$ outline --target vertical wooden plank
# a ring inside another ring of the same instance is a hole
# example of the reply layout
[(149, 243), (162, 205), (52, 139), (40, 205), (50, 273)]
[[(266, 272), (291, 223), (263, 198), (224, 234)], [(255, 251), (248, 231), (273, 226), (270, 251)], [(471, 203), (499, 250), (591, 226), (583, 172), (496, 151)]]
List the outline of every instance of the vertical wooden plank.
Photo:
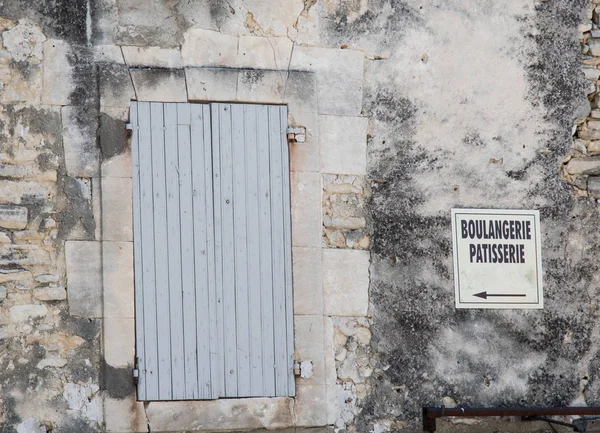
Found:
[(284, 254), (285, 288), (286, 340), (287, 368), (286, 374), (288, 379), (288, 396), (295, 396), (295, 383), (293, 370), (294, 356), (293, 329), (293, 301), (292, 278), (292, 254), (291, 231), (291, 214), (290, 191), (290, 172), (289, 149), (286, 135), (288, 111), (286, 106), (280, 106), (280, 144), (282, 151), (282, 188), (284, 231)]
[(234, 242), (233, 181), (233, 142), (232, 131), (231, 104), (220, 104), (219, 108), (220, 114), (220, 160), (221, 182), (221, 211), (222, 223), (221, 227), (222, 235), (223, 303), (226, 313), (223, 317), (224, 331), (225, 385), (225, 397), (237, 397), (238, 376), (237, 371), (237, 343), (236, 320), (237, 316), (235, 294), (235, 268), (234, 264), (235, 250)]
[[(215, 272), (215, 232), (214, 223), (215, 219), (214, 206), (214, 194), (212, 162), (213, 158), (212, 146), (218, 140), (211, 138), (211, 112), (209, 104), (203, 104), (202, 109), (203, 120), (202, 131), (197, 132), (203, 134), (204, 143), (204, 195), (206, 224), (207, 278), (209, 306), (208, 310), (209, 318), (209, 363), (208, 392), (207, 398), (215, 399), (219, 397), (221, 389), (219, 385), (222, 372), (222, 359), (219, 340), (217, 316), (217, 296)], [(200, 189), (199, 194), (203, 193)]]
[(260, 241), (261, 237), (259, 219), (259, 203), (258, 192), (259, 182), (257, 136), (257, 110), (255, 105), (247, 105), (244, 112), (246, 156), (246, 177), (247, 229), (247, 255), (249, 323), (248, 327), (250, 344), (250, 380), (251, 396), (260, 396), (264, 395), (262, 353), (263, 349), (261, 315), (261, 306), (262, 300), (260, 274)]
[(166, 265), (168, 256), (167, 249), (167, 212), (165, 176), (165, 153), (163, 103), (150, 103), (150, 110), (151, 146), (153, 207), (154, 229), (154, 272), (156, 284), (156, 304), (158, 363), (158, 399), (165, 400), (170, 400), (172, 395), (171, 376), (171, 356), (168, 276)]
[(170, 299), (169, 308), (171, 320), (171, 343), (172, 383), (173, 389), (172, 398), (176, 400), (185, 399), (185, 377), (183, 325), (183, 291), (181, 273), (181, 234), (179, 192), (179, 174), (177, 108), (176, 103), (167, 103), (164, 107), (165, 131), (165, 160), (167, 204), (167, 238), (168, 260), (167, 265), (169, 280), (169, 293)]
[(218, 355), (217, 360), (218, 364), (214, 365), (213, 378), (215, 377), (215, 370), (218, 381), (213, 390), (213, 394), (221, 397), (226, 395), (225, 345), (224, 317), (225, 315), (224, 307), (223, 272), (223, 222), (222, 209), (224, 201), (222, 194), (221, 151), (221, 133), (220, 129), (222, 104), (210, 104), (211, 116), (212, 151), (213, 175), (212, 177), (213, 189), (214, 238), (215, 264), (215, 302), (217, 333), (217, 341), (211, 347)]
[(273, 269), (273, 303), (275, 358), (275, 376), (276, 396), (286, 396), (288, 388), (287, 367), (287, 344), (285, 302), (284, 255), (283, 187), (282, 172), (282, 159), (280, 119), (278, 106), (268, 106), (269, 128), (270, 170), (271, 196), (272, 265)]
[(232, 128), (233, 197), (234, 229), (234, 254), (233, 258), (235, 273), (235, 290), (237, 370), (238, 389), (237, 396), (242, 397), (251, 395), (250, 382), (250, 373), (249, 309), (247, 242), (247, 225), (246, 221), (247, 213), (246, 194), (247, 196), (246, 186), (247, 182), (246, 173), (245, 111), (248, 106), (240, 104), (231, 104)]
[(135, 318), (136, 340), (136, 354), (138, 365), (139, 375), (137, 387), (137, 398), (140, 400), (145, 400), (147, 395), (146, 392), (145, 355), (144, 334), (144, 303), (142, 253), (141, 220), (140, 170), (138, 106), (138, 102), (132, 102), (130, 109), (130, 122), (132, 126), (131, 146), (132, 152), (132, 166), (133, 170), (132, 177), (133, 201), (133, 224), (134, 246), (134, 272), (135, 294)]
[(184, 342), (185, 386), (185, 399), (195, 399), (199, 398), (198, 385), (198, 366), (196, 353), (197, 347), (196, 300), (194, 242), (194, 225), (192, 200), (193, 196), (192, 181), (192, 161), (190, 127), (190, 104), (181, 102), (178, 106), (178, 150), (180, 225), (181, 247), (181, 269), (183, 292), (183, 320)]
[(194, 273), (196, 285), (196, 299), (195, 304), (196, 314), (197, 360), (198, 390), (200, 399), (211, 398), (210, 387), (210, 307), (208, 273), (208, 257), (210, 253), (208, 243), (208, 230), (206, 186), (205, 172), (206, 168), (205, 153), (205, 147), (211, 144), (204, 141), (204, 128), (203, 105), (197, 104), (191, 104), (191, 150), (192, 184), (193, 193), (191, 202), (193, 211)]
[(262, 341), (263, 396), (275, 396), (275, 371), (274, 334), (272, 256), (271, 215), (271, 201), (269, 131), (269, 120), (267, 106), (257, 106), (257, 134), (258, 140), (257, 144), (258, 156), (258, 193), (260, 240), (259, 254), (260, 266), (261, 319)]
[(158, 351), (156, 309), (156, 295), (154, 249), (154, 226), (153, 211), (151, 125), (150, 103), (141, 102), (138, 106), (139, 123), (140, 181), (140, 209), (143, 216), (141, 220), (142, 266), (144, 298), (144, 327), (145, 349), (146, 399), (155, 400), (159, 398), (158, 377)]

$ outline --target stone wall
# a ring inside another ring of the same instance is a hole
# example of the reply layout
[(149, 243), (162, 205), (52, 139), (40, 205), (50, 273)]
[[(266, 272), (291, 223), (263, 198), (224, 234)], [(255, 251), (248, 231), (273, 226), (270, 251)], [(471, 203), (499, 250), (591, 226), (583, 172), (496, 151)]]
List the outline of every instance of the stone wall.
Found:
[[(597, 404), (599, 399), (598, 334), (596, 301), (598, 265), (593, 254), (600, 245), (596, 204), (580, 196), (596, 197), (596, 116), (595, 5), (585, 0), (524, 3), (518, 0), (500, 3), (454, 0), (444, 2), (312, 0), (259, 1), (65, 0), (8, 0), (0, 4), (0, 319), (1, 422), (5, 431), (18, 433), (111, 431), (118, 432), (329, 428), (341, 432), (419, 431), (421, 405), (538, 405)], [(130, 101), (218, 101), (289, 104), (289, 126), (306, 128), (306, 142), (290, 144), (294, 299), (295, 357), (303, 366), (295, 398), (221, 400), (210, 402), (136, 402), (132, 373), (135, 360), (130, 148), (125, 129)], [(536, 208), (542, 215), (546, 302), (544, 311), (458, 311), (454, 309), (449, 212), (450, 207)], [(584, 75), (576, 33), (582, 21)]]
[(598, 93), (598, 83), (600, 79), (600, 31), (597, 27), (600, 23), (600, 2), (591, 2), (586, 9), (585, 18), (578, 27), (582, 51), (583, 72), (587, 83), (585, 92), (590, 103), (583, 110), (579, 115), (574, 131), (574, 138), (570, 153), (563, 161), (563, 174), (568, 183), (574, 186), (577, 194), (590, 199), (600, 199), (600, 191), (600, 152), (600, 97)]

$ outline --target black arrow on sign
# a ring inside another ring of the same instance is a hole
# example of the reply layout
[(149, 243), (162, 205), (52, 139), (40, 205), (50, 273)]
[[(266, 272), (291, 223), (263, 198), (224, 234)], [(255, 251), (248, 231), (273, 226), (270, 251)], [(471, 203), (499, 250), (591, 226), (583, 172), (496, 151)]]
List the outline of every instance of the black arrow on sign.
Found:
[(489, 297), (526, 297), (526, 294), (489, 294), (485, 291), (472, 295), (483, 299), (487, 299)]

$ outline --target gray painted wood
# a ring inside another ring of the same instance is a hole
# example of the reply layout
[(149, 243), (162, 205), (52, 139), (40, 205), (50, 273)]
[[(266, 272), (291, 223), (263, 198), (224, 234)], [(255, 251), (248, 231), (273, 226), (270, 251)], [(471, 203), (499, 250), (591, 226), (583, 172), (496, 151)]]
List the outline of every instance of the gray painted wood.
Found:
[(165, 143), (163, 103), (150, 103), (150, 115), (152, 166), (152, 180), (151, 189), (153, 197), (154, 243), (154, 263), (158, 266), (154, 267), (156, 286), (156, 326), (158, 350), (158, 395), (162, 398), (168, 399), (172, 398), (171, 357), (171, 350), (168, 279), (168, 274), (161, 268), (160, 264), (166, 263), (168, 259), (167, 242), (167, 207), (165, 177)]
[(260, 396), (294, 396), (290, 205), (289, 190), (289, 158), (286, 139), (287, 107), (234, 104), (191, 104), (133, 103), (131, 112), (134, 179), (134, 233), (136, 304), (136, 341), (140, 372), (138, 400), (182, 400)]
[(179, 195), (178, 162), (178, 134), (177, 103), (168, 103), (164, 104), (165, 122), (165, 179), (167, 198), (167, 242), (168, 258), (166, 263), (160, 264), (162, 271), (168, 275), (169, 289), (169, 306), (171, 341), (172, 393), (172, 399), (185, 399), (184, 340), (181, 264)]
[[(132, 151), (132, 178), (133, 200), (133, 230), (135, 242), (134, 245), (134, 267), (136, 271), (134, 274), (134, 283), (136, 288), (135, 297), (135, 310), (136, 318), (135, 322), (137, 362), (140, 372), (145, 369), (145, 351), (143, 305), (143, 281), (141, 269), (142, 269), (141, 240), (141, 205), (140, 182), (139, 151), (139, 135), (138, 112), (138, 104), (134, 102), (131, 106), (130, 113), (130, 123), (132, 127), (131, 143)], [(142, 400), (146, 400), (146, 374), (140, 374), (138, 380), (138, 398)]]

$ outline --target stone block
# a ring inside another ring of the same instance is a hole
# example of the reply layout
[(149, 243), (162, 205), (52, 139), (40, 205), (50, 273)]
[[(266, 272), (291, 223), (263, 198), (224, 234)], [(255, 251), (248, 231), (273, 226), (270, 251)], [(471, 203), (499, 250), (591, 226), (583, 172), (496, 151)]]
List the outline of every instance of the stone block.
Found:
[(291, 56), (293, 43), (288, 37), (257, 36), (240, 36), (237, 54), (237, 68), (280, 70), (287, 71)]
[(28, 65), (25, 72), (17, 70), (12, 72), (9, 81), (7, 79), (0, 95), (0, 102), (6, 104), (16, 103), (39, 104), (41, 98), (43, 82), (43, 71), (41, 65)]
[(306, 130), (306, 135), (305, 142), (301, 143), (293, 143), (289, 145), (290, 159), (290, 170), (294, 171), (315, 172), (319, 172), (319, 136), (317, 116), (316, 112), (294, 112), (290, 111), (289, 118), (289, 124), (293, 127), (304, 127)]
[(184, 41), (181, 51), (183, 62), (185, 66), (232, 67), (236, 66), (238, 46), (238, 37), (224, 34), (217, 31), (207, 30), (197, 28), (188, 30), (184, 36)]
[(32, 279), (32, 275), (31, 272), (18, 269), (2, 269), (0, 272), (0, 283), (4, 283), (12, 281), (24, 281)]
[(181, 431), (192, 430), (215, 431), (233, 431), (259, 429), (266, 428), (273, 429), (291, 427), (294, 423), (293, 411), (294, 399), (285, 397), (272, 398), (224, 399), (208, 401), (150, 402), (147, 406), (146, 411), (149, 423), (154, 431)]
[(590, 51), (593, 56), (600, 56), (600, 39), (592, 39), (587, 42), (587, 43), (590, 48)]
[(238, 76), (237, 95), (237, 101), (242, 102), (248, 102), (269, 103), (282, 104), (285, 90), (286, 71), (244, 70), (239, 72)]
[(364, 117), (328, 116), (319, 115), (320, 157), (321, 171), (327, 173), (352, 174), (357, 174), (362, 175), (366, 174), (366, 145), (367, 137), (368, 119)]
[(38, 182), (26, 181), (22, 181), (0, 180), (0, 203), (21, 204), (29, 204), (33, 203), (40, 204), (45, 202), (54, 195), (55, 185), (43, 184)]
[(28, 221), (28, 210), (26, 207), (9, 205), (0, 205), (0, 227), (11, 229), (15, 229), (20, 230), (26, 228)]
[(72, 68), (68, 58), (70, 51), (70, 47), (68, 43), (62, 40), (53, 39), (51, 40), (46, 40), (43, 45), (44, 49), (44, 63), (43, 86), (41, 99), (41, 103), (47, 105), (69, 105), (70, 95), (74, 91), (75, 87), (72, 76)]
[(138, 101), (184, 102), (188, 101), (184, 71), (180, 69), (135, 69), (131, 68), (130, 71), (134, 86), (136, 96)]
[(67, 299), (67, 294), (65, 288), (61, 286), (49, 286), (47, 287), (40, 287), (33, 290), (33, 295), (35, 299), (42, 301), (59, 301)]
[(312, 361), (313, 369), (313, 374), (311, 378), (298, 379), (298, 384), (325, 384), (326, 375), (325, 374), (324, 351), (323, 315), (296, 315), (294, 318), (294, 340), (295, 348), (294, 359), (299, 362), (306, 361)]
[(320, 247), (321, 243), (321, 215), (322, 211), (321, 202), (321, 177), (319, 173), (305, 172), (290, 172), (291, 194), (292, 232), (292, 245), (299, 247)]
[[(0, 246), (0, 266), (5, 266), (11, 268), (17, 268), (22, 266), (41, 265), (46, 265), (50, 264), (50, 258), (49, 253), (38, 245), (12, 245), (4, 244)], [(14, 275), (20, 272), (15, 269), (12, 269), (18, 272), (11, 272), (7, 275)], [(31, 277), (30, 273), (27, 277)]]
[(343, 249), (324, 249), (322, 253), (323, 257), (323, 279), (324, 313), (330, 316), (366, 316), (368, 307), (369, 269), (370, 255), (367, 251)]
[(361, 114), (362, 107), (364, 64), (364, 56), (362, 52), (353, 50), (297, 46), (293, 51), (290, 69), (317, 72), (318, 106), (319, 114), (343, 115), (348, 116), (357, 116)]
[(592, 175), (590, 176), (600, 175), (600, 156), (598, 157), (578, 158), (574, 158), (570, 159), (566, 166), (567, 173), (574, 175)]
[(67, 174), (74, 177), (97, 177), (99, 174), (100, 150), (97, 145), (96, 132), (98, 128), (97, 113), (89, 107), (77, 106), (66, 106), (61, 109), (62, 114), (63, 128), (63, 141)]
[[(102, 187), (100, 178), (91, 178), (92, 189), (91, 204), (94, 223), (95, 223), (93, 240), (101, 240), (102, 238), (103, 223), (102, 218)], [(72, 241), (75, 238), (71, 238)], [(88, 239), (87, 237), (82, 239)]]
[(67, 275), (67, 290), (70, 315), (82, 317), (96, 318), (102, 316), (102, 288), (101, 243), (92, 241), (66, 241), (65, 246), (66, 265)]
[(308, 113), (316, 113), (318, 109), (317, 102), (317, 83), (316, 74), (312, 72), (302, 71), (290, 71), (287, 76), (284, 99), (288, 104), (290, 113), (295, 115), (299, 112)]
[(46, 315), (48, 311), (46, 306), (42, 305), (30, 304), (25, 305), (17, 305), (10, 308), (9, 311), (11, 320), (15, 322), (22, 322), (32, 318), (47, 316)]
[(182, 63), (181, 54), (180, 50), (169, 48), (151, 47), (121, 46), (126, 64), (130, 67), (144, 67), (167, 68), (182, 68)]
[(134, 286), (133, 243), (129, 242), (103, 242), (103, 273), (104, 295), (104, 314), (106, 318), (134, 318)]
[(135, 359), (135, 320), (132, 318), (122, 318), (113, 317), (104, 319), (104, 354), (106, 363), (113, 367), (118, 368), (133, 367)]
[(310, 427), (325, 426), (327, 423), (327, 405), (326, 386), (323, 384), (317, 384), (315, 385), (306, 385), (298, 386), (295, 402), (295, 421), (297, 426), (302, 427)]
[(129, 108), (132, 99), (136, 99), (135, 93), (131, 76), (127, 66), (120, 64), (99, 65), (99, 81), (100, 103), (102, 108), (107, 107), (124, 107)]
[(18, 179), (24, 178), (27, 174), (27, 170), (24, 166), (12, 164), (4, 163), (0, 163), (0, 177)]
[(322, 315), (323, 311), (323, 299), (321, 277), (321, 248), (316, 248), (294, 247), (292, 251), (293, 263), (294, 315), (311, 315), (318, 314)]
[(148, 428), (144, 410), (144, 403), (136, 401), (135, 396), (131, 396), (124, 399), (118, 399), (105, 397), (104, 406), (106, 429), (107, 433), (144, 433), (148, 432)]
[(589, 197), (595, 199), (600, 199), (600, 177), (594, 176), (588, 178), (587, 188), (588, 194)]
[(132, 215), (132, 182), (131, 178), (117, 178), (106, 177), (102, 179), (102, 236), (103, 240), (118, 241), (133, 241)]
[(186, 68), (185, 71), (187, 81), (188, 93), (188, 99), (196, 101), (217, 101), (230, 102), (236, 100), (238, 78), (239, 70), (204, 68)]
[(132, 178), (132, 167), (131, 152), (129, 149), (121, 153), (117, 154), (110, 158), (102, 161), (101, 166), (101, 172), (103, 177), (122, 178)]
[(125, 64), (122, 51), (120, 46), (116, 45), (107, 44), (105, 45), (96, 45), (93, 47), (94, 55), (94, 60), (99, 63), (118, 64)]
[[(324, 315), (323, 320), (324, 348), (324, 358), (325, 380), (325, 384), (328, 386), (334, 386), (337, 382), (337, 378), (335, 354), (334, 331), (334, 327), (332, 318)], [(334, 420), (331, 424), (332, 424), (336, 421)]]

